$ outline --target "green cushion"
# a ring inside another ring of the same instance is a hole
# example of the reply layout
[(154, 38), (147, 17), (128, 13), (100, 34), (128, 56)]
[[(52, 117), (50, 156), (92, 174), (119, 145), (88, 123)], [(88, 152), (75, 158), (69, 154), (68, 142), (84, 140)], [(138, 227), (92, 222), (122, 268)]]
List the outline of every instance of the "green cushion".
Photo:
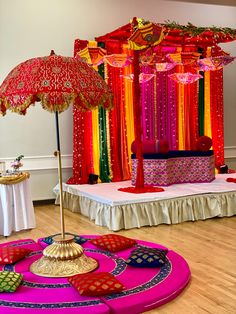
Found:
[(0, 292), (13, 292), (17, 289), (21, 282), (23, 277), (23, 275), (19, 273), (7, 271), (4, 271), (0, 272)]

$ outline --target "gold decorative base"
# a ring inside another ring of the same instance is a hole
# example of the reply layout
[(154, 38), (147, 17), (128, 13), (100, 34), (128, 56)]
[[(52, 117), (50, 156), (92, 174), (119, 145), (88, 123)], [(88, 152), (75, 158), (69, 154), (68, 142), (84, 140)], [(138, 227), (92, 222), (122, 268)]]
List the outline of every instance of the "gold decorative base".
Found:
[(90, 272), (98, 267), (98, 262), (94, 259), (87, 256), (83, 253), (83, 248), (78, 244), (76, 244), (71, 236), (66, 236), (64, 240), (60, 236), (54, 237), (54, 243), (45, 248), (43, 252), (43, 257), (31, 264), (30, 269), (31, 272), (37, 275), (47, 277), (66, 277)]

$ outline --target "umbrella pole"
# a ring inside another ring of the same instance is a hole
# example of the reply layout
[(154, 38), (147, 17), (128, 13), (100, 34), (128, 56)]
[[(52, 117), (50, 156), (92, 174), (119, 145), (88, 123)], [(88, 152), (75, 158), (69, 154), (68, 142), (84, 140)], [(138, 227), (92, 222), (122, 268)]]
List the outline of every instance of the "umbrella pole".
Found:
[(60, 212), (61, 230), (61, 234), (63, 240), (65, 237), (65, 228), (64, 215), (63, 200), (63, 196), (62, 177), (62, 169), (61, 158), (60, 143), (59, 126), (58, 111), (55, 112), (56, 123), (56, 127), (57, 145), (57, 149), (56, 153), (58, 162), (58, 174), (59, 182), (60, 200)]
[(34, 262), (30, 265), (30, 271), (35, 274), (40, 276), (49, 277), (67, 277), (72, 276), (78, 274), (86, 273), (90, 272), (94, 270), (98, 267), (98, 262), (94, 259), (90, 257), (85, 255), (83, 249), (80, 244), (75, 243), (73, 235), (69, 235), (65, 236), (64, 212), (63, 205), (62, 173), (60, 145), (58, 111), (55, 112), (56, 124), (57, 146), (56, 154), (58, 161), (58, 171), (60, 194), (60, 207), (61, 229), (61, 235), (55, 236), (53, 238), (53, 243), (45, 248), (43, 251), (43, 256), (39, 259)]

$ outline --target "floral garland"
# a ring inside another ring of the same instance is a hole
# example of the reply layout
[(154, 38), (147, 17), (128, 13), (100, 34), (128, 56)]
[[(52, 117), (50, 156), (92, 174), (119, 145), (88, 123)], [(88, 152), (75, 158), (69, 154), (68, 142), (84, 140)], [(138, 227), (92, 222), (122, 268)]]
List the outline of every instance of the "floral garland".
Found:
[[(212, 37), (218, 42), (222, 42), (227, 41), (236, 40), (236, 29), (234, 29), (227, 27), (219, 27), (215, 26), (209, 27), (198, 27), (188, 21), (187, 25), (182, 25), (174, 21), (167, 20), (163, 23), (155, 23), (156, 25), (164, 27), (164, 31), (165, 35), (167, 35), (172, 31), (180, 32), (179, 33), (180, 36), (186, 35), (190, 37), (204, 36), (208, 36)], [(152, 22), (150, 22), (150, 21), (138, 18), (134, 18), (131, 22), (131, 23), (133, 30), (135, 30), (144, 26)]]
[(177, 30), (182, 31), (181, 35), (185, 34), (183, 33), (187, 33), (191, 36), (194, 37), (199, 35), (205, 32), (210, 32), (217, 37), (219, 36), (219, 32), (220, 33), (223, 35), (230, 35), (236, 38), (236, 29), (234, 29), (227, 27), (218, 27), (214, 26), (210, 27), (198, 27), (189, 22), (188, 23), (187, 25), (182, 25), (174, 21), (170, 21), (168, 20), (163, 24), (161, 25), (165, 26), (168, 30)]

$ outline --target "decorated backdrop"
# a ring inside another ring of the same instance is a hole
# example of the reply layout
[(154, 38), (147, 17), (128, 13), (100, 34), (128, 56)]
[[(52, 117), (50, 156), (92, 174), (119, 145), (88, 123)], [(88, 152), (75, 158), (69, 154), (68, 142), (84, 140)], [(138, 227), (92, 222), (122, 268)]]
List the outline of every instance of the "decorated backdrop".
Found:
[(169, 145), (169, 150), (196, 150), (196, 142), (201, 135), (212, 137), (216, 168), (224, 164), (223, 87), (223, 68), (235, 59), (220, 48), (219, 43), (232, 41), (236, 39), (236, 30), (228, 28), (205, 27), (197, 27), (189, 23), (185, 26), (172, 22), (160, 24), (134, 18), (130, 23), (92, 41), (76, 39), (74, 47), (75, 58), (81, 58), (97, 71), (107, 82), (114, 95), (114, 108), (110, 111), (101, 108), (88, 112), (83, 112), (74, 107), (73, 112), (74, 121), (73, 144), (73, 177), (69, 179), (68, 183), (76, 184), (87, 183), (89, 174), (98, 174), (101, 182), (119, 181), (130, 179), (130, 167), (131, 145), (133, 141), (157, 141), (165, 140)]

